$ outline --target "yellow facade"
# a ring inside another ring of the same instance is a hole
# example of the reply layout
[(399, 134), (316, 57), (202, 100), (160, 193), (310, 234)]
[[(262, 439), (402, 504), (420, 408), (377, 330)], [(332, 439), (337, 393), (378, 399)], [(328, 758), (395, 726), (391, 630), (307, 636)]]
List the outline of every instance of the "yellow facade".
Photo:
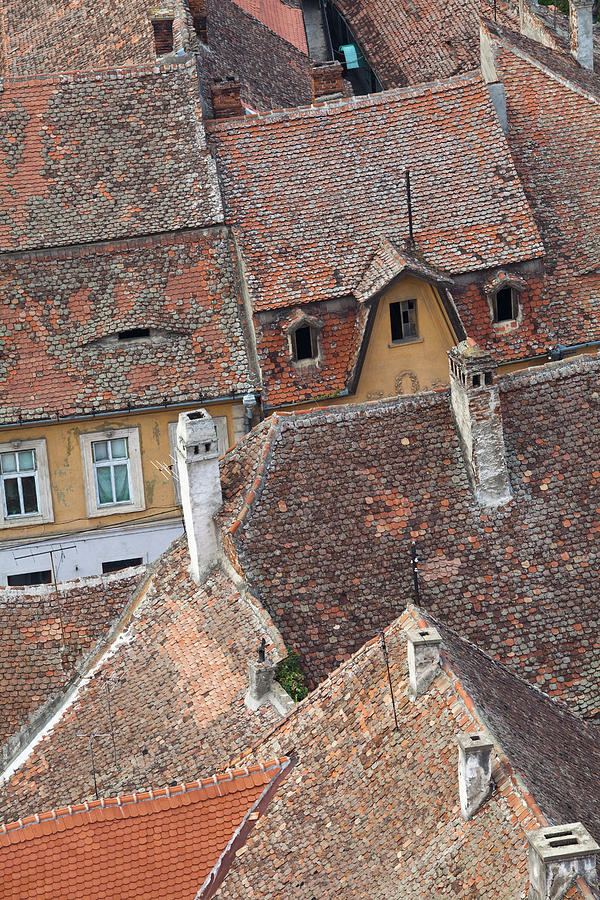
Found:
[[(356, 393), (353, 397), (357, 402), (406, 394), (448, 385), (449, 379), (447, 351), (458, 342), (434, 286), (411, 276), (406, 276), (395, 283), (380, 298)], [(390, 303), (412, 299), (416, 300), (418, 338), (392, 344), (390, 322)]]
[[(35, 426), (24, 426), (0, 431), (0, 443), (5, 444), (15, 441), (25, 442), (44, 438), (46, 442), (54, 521), (47, 524), (2, 528), (2, 540), (17, 540), (78, 531), (117, 524), (153, 522), (180, 515), (180, 508), (176, 505), (173, 481), (167, 471), (172, 462), (168, 424), (177, 421), (179, 413), (186, 410), (182, 408), (144, 412), (121, 416), (100, 416), (90, 419)], [(90, 519), (87, 514), (80, 434), (137, 428), (139, 435), (145, 507), (142, 511), (128, 512), (121, 506), (118, 513)], [(208, 404), (207, 409), (213, 417), (227, 417), (227, 436), (230, 447), (234, 441), (235, 427), (232, 403)], [(198, 408), (196, 403), (186, 409)]]

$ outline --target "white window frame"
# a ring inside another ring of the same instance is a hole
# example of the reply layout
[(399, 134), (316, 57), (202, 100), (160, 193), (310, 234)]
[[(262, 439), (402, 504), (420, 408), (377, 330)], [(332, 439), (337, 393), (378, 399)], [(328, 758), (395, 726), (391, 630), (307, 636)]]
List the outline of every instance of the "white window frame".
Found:
[[(124, 515), (134, 512), (142, 511), (146, 508), (139, 436), (139, 429), (135, 427), (80, 434), (80, 439), (87, 513), (89, 518), (120, 514)], [(96, 442), (118, 439), (127, 438), (129, 455), (128, 460), (129, 484), (131, 500), (117, 502), (113, 504), (104, 504), (100, 506), (98, 502), (92, 444)]]
[(0, 528), (27, 527), (54, 522), (53, 508), (46, 443), (45, 439), (26, 440), (16, 439), (10, 442), (0, 444), (0, 453), (34, 450), (36, 462), (36, 489), (39, 509), (39, 513), (29, 513), (17, 516), (6, 516), (3, 480), (2, 481), (0, 504)]
[[(170, 422), (168, 425), (168, 430), (170, 450), (170, 461), (175, 498), (175, 504), (181, 507), (181, 496), (179, 480), (177, 468), (177, 430), (178, 422)], [(217, 434), (217, 444), (219, 456), (226, 453), (230, 445), (228, 431), (228, 425), (227, 416), (217, 416), (213, 418)]]

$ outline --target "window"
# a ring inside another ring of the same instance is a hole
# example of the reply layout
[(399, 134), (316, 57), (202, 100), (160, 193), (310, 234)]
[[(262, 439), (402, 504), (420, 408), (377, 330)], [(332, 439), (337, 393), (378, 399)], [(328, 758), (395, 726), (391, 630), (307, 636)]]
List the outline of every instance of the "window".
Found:
[(127, 341), (150, 337), (150, 328), (135, 328), (119, 332), (118, 333), (118, 341)]
[(0, 445), (0, 474), (2, 499), (0, 513), (0, 524), (4, 527), (10, 527), (40, 524), (53, 521), (52, 504), (45, 439), (24, 442), (19, 440)]
[(393, 342), (401, 342), (409, 339), (418, 337), (416, 317), (416, 300), (407, 300), (391, 303), (389, 307), (390, 313), (391, 338)]
[(132, 558), (126, 559), (105, 562), (102, 563), (102, 573), (106, 574), (122, 570), (123, 569), (131, 567), (139, 566), (143, 564), (143, 558)]
[(316, 330), (309, 326), (302, 326), (291, 332), (292, 350), (293, 361), (299, 361), (311, 359), (316, 359), (318, 355), (318, 343)]
[(493, 298), (493, 307), (494, 321), (498, 323), (517, 319), (519, 307), (519, 293), (514, 287), (506, 286), (496, 292)]
[(156, 55), (161, 56), (173, 52), (173, 19), (161, 19), (152, 21), (154, 36)]
[(42, 570), (33, 572), (10, 575), (7, 578), (8, 586), (27, 586), (45, 584), (51, 583), (51, 570)]
[(128, 428), (80, 435), (87, 509), (89, 517), (137, 511), (145, 509), (143, 481), (138, 428)]

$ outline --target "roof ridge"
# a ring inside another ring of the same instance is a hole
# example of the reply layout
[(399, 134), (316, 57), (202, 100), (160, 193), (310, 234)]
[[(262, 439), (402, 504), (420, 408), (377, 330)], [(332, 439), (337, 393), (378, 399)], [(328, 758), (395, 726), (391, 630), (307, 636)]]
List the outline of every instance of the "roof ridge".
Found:
[[(181, 797), (195, 791), (203, 795), (193, 798), (197, 801), (204, 799), (208, 788), (218, 786), (223, 783), (240, 782), (257, 773), (279, 772), (289, 761), (289, 756), (274, 757), (266, 763), (259, 763), (234, 769), (229, 767), (222, 771), (206, 778), (157, 789), (149, 788), (129, 794), (108, 798), (101, 798), (51, 809), (10, 822), (0, 824), (0, 838), (19, 832), (24, 832), (24, 840), (38, 836), (38, 831), (28, 833), (27, 828), (31, 825), (51, 825), (50, 829), (45, 830), (46, 835), (58, 829), (53, 825), (58, 821), (82, 813), (141, 804), (151, 801)], [(156, 811), (153, 807), (140, 810), (140, 814)]]
[(262, 448), (255, 471), (255, 476), (237, 517), (227, 529), (227, 534), (233, 536), (242, 524), (246, 521), (262, 491), (272, 453), (274, 442), (280, 429), (280, 413), (273, 413), (271, 422), (264, 436)]
[(282, 108), (228, 119), (212, 119), (205, 122), (206, 131), (232, 131), (246, 129), (255, 125), (276, 123), (286, 119), (290, 121), (321, 116), (328, 116), (353, 110), (368, 109), (379, 106), (388, 106), (391, 102), (420, 97), (429, 92), (433, 94), (442, 93), (451, 89), (457, 90), (461, 88), (477, 85), (485, 87), (481, 74), (478, 70), (472, 70), (446, 79), (394, 88), (366, 95), (339, 98), (321, 104)]
[(498, 380), (501, 392), (506, 393), (519, 390), (528, 384), (537, 384), (582, 377), (597, 369), (600, 373), (600, 349), (596, 353), (580, 354), (567, 359), (557, 360), (549, 360), (542, 365), (532, 366), (519, 370), (502, 374)]
[(170, 62), (150, 62), (135, 66), (111, 67), (87, 70), (75, 70), (56, 73), (37, 73), (33, 75), (13, 75), (0, 77), (0, 93), (8, 86), (15, 84), (20, 84), (31, 87), (55, 83), (59, 84), (70, 83), (84, 83), (88, 81), (116, 80), (136, 77), (147, 74), (156, 74), (186, 68), (196, 70), (193, 55), (187, 54), (180, 59)]

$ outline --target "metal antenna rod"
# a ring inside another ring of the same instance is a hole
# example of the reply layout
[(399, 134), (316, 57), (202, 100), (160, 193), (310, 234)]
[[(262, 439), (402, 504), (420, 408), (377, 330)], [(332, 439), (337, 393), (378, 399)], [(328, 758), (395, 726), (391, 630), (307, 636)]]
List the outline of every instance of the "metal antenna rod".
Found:
[(497, 0), (494, 0), (494, 20), (497, 21)]
[(399, 730), (395, 701), (391, 676), (388, 654), (384, 631), (382, 630), (380, 635), (384, 657), (387, 669), (387, 673), (392, 705), (395, 724), (395, 729)]
[(417, 553), (417, 549), (414, 540), (411, 544), (411, 565), (413, 577), (413, 582), (414, 592), (417, 604), (418, 606), (420, 602), (419, 568), (418, 570), (419, 559)]
[(407, 167), (405, 174), (405, 179), (407, 199), (408, 220), (409, 228), (409, 238), (411, 243), (414, 242), (413, 222), (411, 190), (410, 171)]

